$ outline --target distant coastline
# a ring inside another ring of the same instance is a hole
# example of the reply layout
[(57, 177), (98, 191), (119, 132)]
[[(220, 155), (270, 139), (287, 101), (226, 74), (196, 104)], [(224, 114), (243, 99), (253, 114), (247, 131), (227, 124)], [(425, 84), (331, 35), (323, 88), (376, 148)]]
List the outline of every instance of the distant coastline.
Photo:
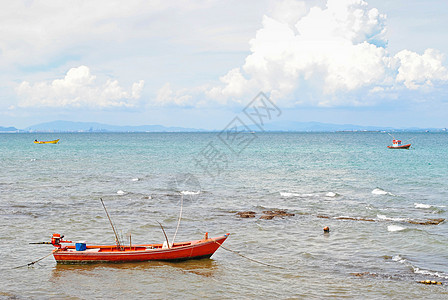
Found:
[[(54, 122), (41, 123), (23, 129), (19, 129), (15, 127), (4, 127), (0, 126), (0, 133), (90, 133), (130, 133), (134, 132), (147, 133), (191, 132), (218, 132), (222, 130), (210, 130), (194, 128), (174, 127), (169, 127), (158, 125), (122, 126), (105, 124), (93, 122), (54, 121)], [(409, 128), (378, 127), (374, 126), (367, 126), (348, 124), (335, 124), (315, 122), (278, 122), (265, 125), (263, 132), (447, 132), (447, 128), (419, 128), (415, 127)], [(249, 126), (249, 132), (260, 132), (259, 128)]]

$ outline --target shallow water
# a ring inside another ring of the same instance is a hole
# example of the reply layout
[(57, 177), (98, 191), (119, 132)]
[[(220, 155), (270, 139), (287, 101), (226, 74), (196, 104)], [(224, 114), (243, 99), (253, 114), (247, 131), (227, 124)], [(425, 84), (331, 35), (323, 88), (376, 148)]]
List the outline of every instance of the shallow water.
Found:
[[(411, 150), (389, 150), (390, 137), (383, 133), (255, 133), (251, 142), (233, 152), (213, 133), (78, 133), (74, 134), (0, 134), (0, 241), (1, 269), (0, 298), (107, 298), (252, 298), (269, 297), (282, 298), (321, 297), (360, 298), (445, 298), (448, 293), (448, 230), (446, 222), (436, 225), (421, 225), (408, 222), (448, 217), (448, 135), (443, 133), (404, 133), (399, 136), (404, 141), (413, 137)], [(46, 245), (28, 245), (32, 241), (48, 241), (52, 233), (61, 233), (71, 240), (86, 240), (91, 243), (114, 243), (113, 234), (99, 199), (103, 198), (123, 241), (131, 232), (133, 243), (162, 242), (164, 237), (156, 221), (162, 222), (171, 240), (175, 232), (182, 196), (183, 200), (182, 222), (175, 241), (199, 239), (207, 232), (212, 236), (232, 233), (224, 245), (246, 256), (281, 268), (269, 267), (247, 260), (220, 248), (211, 259), (178, 263), (151, 262), (134, 264), (107, 264), (84, 266), (60, 266), (50, 257), (29, 268), (11, 269), (47, 255), (53, 247)], [(296, 216), (267, 220), (259, 219), (263, 210), (285, 209)], [(255, 210), (256, 218), (242, 219), (235, 215), (237, 211)], [(58, 145), (34, 145), (32, 140), (61, 139)], [(442, 281), (444, 286), (427, 286), (415, 282), (426, 279)], [(226, 155), (223, 160), (211, 155), (209, 142), (216, 147), (216, 153)], [(330, 226), (330, 234), (323, 234), (323, 226)]]

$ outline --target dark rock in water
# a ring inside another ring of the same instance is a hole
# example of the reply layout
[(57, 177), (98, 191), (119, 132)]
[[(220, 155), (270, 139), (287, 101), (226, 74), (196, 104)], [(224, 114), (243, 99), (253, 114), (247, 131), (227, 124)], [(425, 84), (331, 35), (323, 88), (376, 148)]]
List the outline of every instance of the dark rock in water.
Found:
[(408, 223), (422, 225), (438, 225), (444, 221), (446, 220), (442, 218), (438, 218), (438, 219), (419, 220), (411, 220), (407, 221)]
[(375, 222), (375, 220), (373, 219), (364, 218), (360, 217), (359, 218), (351, 217), (335, 217), (335, 219), (344, 220), (351, 220), (360, 221)]
[(264, 215), (259, 218), (269, 220), (273, 219), (275, 217), (284, 217), (295, 216), (295, 214), (291, 213), (287, 213), (286, 211), (280, 210), (270, 210), (266, 211), (263, 211)]
[(256, 213), (252, 211), (247, 211), (243, 212), (239, 212), (235, 215), (237, 215), (242, 218), (254, 218)]
[(291, 213), (287, 213), (286, 211), (280, 210), (275, 210), (273, 211), (263, 211), (264, 214), (269, 215), (280, 216), (278, 217), (287, 216), (295, 216), (295, 214)]
[(378, 275), (374, 273), (367, 272), (363, 272), (361, 273), (350, 273), (351, 275), (359, 277), (363, 277), (368, 276), (373, 277), (377, 277)]
[(329, 219), (331, 218), (341, 220), (347, 220), (360, 221), (375, 222), (375, 220), (374, 219), (359, 217), (348, 217), (344, 216), (332, 217), (324, 215), (319, 215), (316, 217), (321, 218)]
[[(382, 220), (377, 220), (368, 218), (358, 217), (348, 217), (342, 216), (338, 217), (334, 217), (323, 215), (317, 215), (317, 218), (331, 219), (346, 220), (360, 221), (373, 222), (380, 221)], [(436, 218), (436, 219), (416, 220), (411, 220), (403, 221), (411, 224), (424, 225), (438, 225), (446, 220), (442, 218)]]
[(328, 216), (322, 215), (317, 215), (317, 218), (322, 218), (329, 219), (332, 217)]

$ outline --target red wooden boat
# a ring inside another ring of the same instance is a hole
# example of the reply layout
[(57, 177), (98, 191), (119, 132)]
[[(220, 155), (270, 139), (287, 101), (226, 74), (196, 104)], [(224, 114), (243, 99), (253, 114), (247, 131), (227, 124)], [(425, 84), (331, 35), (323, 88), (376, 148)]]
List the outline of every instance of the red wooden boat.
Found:
[(390, 149), (409, 149), (411, 145), (412, 144), (408, 144), (402, 145), (401, 143), (403, 142), (400, 140), (393, 139), (393, 144), (388, 146), (386, 146)]
[[(53, 255), (57, 263), (68, 264), (98, 263), (101, 262), (134, 262), (155, 260), (160, 261), (179, 261), (193, 259), (210, 258), (214, 253), (227, 238), (229, 233), (222, 236), (214, 238), (209, 238), (207, 233), (203, 239), (167, 245), (167, 243), (159, 244), (147, 244), (123, 246), (118, 244), (116, 245), (87, 245), (83, 242), (74, 243), (70, 241), (63, 240), (63, 236), (54, 233), (50, 243), (57, 248), (53, 251)], [(63, 246), (62, 243), (68, 243), (72, 245)]]

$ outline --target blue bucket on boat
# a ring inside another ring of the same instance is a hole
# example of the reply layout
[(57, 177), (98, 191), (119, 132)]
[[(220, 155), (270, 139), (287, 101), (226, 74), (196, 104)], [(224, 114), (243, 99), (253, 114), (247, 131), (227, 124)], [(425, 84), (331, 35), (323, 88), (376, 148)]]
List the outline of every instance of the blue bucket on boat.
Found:
[(85, 251), (86, 249), (86, 243), (84, 242), (79, 242), (75, 243), (76, 252), (77, 251)]

